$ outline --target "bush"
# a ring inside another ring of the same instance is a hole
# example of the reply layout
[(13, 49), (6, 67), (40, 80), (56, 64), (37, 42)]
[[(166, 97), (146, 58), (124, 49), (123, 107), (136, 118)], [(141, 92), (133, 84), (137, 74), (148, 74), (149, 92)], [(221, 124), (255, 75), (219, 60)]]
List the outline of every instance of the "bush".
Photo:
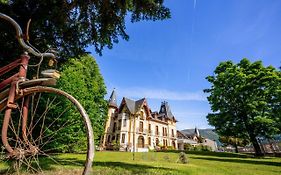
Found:
[(180, 152), (179, 157), (177, 161), (177, 163), (180, 163), (187, 164), (188, 162), (186, 154), (184, 152)]
[(194, 147), (190, 144), (184, 144), (184, 149), (185, 151), (189, 151), (194, 150)]
[(167, 150), (174, 150), (176, 149), (172, 146), (167, 146)]

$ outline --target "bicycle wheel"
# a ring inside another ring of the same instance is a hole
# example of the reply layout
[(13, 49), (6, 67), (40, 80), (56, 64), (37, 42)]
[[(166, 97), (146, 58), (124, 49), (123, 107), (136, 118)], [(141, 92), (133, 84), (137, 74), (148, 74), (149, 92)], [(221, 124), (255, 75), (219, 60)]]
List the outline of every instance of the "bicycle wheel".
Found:
[[(24, 89), (22, 97), (16, 97), (15, 103), (17, 108), (12, 110), (8, 128), (8, 142), (14, 151), (13, 154), (8, 154), (6, 161), (6, 166), (9, 166), (6, 173), (28, 174), (32, 173), (39, 174), (90, 174), (94, 154), (94, 148), (93, 133), (90, 120), (84, 109), (81, 105), (75, 98), (63, 91), (54, 88), (37, 86)], [(28, 114), (26, 123), (23, 117), (25, 112)]]

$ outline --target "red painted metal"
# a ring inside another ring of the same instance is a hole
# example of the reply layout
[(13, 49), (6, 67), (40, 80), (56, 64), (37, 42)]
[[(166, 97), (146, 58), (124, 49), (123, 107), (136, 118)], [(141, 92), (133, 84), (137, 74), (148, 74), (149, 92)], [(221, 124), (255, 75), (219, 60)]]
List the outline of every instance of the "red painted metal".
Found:
[[(27, 53), (23, 54), (22, 54), (20, 58), (21, 66), (19, 70), (18, 76), (16, 77), (14, 77), (15, 75), (9, 78), (3, 82), (1, 82), (2, 86), (7, 85), (7, 83), (11, 83), (7, 104), (7, 108), (5, 112), (3, 124), (2, 128), (2, 132), (1, 136), (2, 142), (4, 146), (10, 154), (15, 154), (14, 150), (13, 149), (9, 144), (7, 138), (7, 134), (9, 123), (11, 117), (11, 113), (12, 109), (16, 109), (17, 107), (15, 103), (14, 103), (16, 92), (16, 85), (19, 78), (21, 78), (25, 79), (26, 77), (28, 62), (30, 58)], [(25, 116), (24, 116), (23, 120), (26, 124), (28, 112), (26, 107), (25, 114)], [(10, 70), (10, 68), (16, 66), (14, 65), (19, 63), (14, 62), (11, 67), (10, 67), (6, 69), (2, 69), (6, 72), (8, 70)], [(24, 106), (27, 107), (27, 105)]]
[(9, 64), (1, 68), (0, 69), (0, 76), (1, 76), (15, 68), (20, 65), (21, 59), (18, 59)]
[(18, 75), (19, 75), (17, 72), (16, 74), (8, 78), (0, 83), (0, 90), (2, 90), (2, 89), (10, 84), (12, 84), (10, 83), (18, 79)]
[(7, 108), (5, 112), (2, 128), (2, 132), (1, 136), (2, 142), (4, 146), (9, 153), (13, 153), (13, 149), (9, 144), (7, 138), (7, 133), (10, 119), (12, 110), (12, 108), (13, 108), (17, 107), (14, 105), (15, 94), (16, 88), (16, 82), (13, 82), (11, 85), (10, 92), (9, 90), (9, 95), (7, 104)]
[[(28, 146), (29, 144), (29, 143), (26, 132), (27, 125), (28, 115), (29, 98), (30, 97), (27, 97), (29, 96), (25, 97), (24, 101), (23, 110), (22, 125), (22, 134), (24, 141)], [(32, 134), (30, 133), (29, 133), (30, 135)]]
[(28, 54), (22, 54), (21, 57), (21, 66), (19, 72), (19, 78), (26, 78), (27, 69), (29, 60), (30, 58)]

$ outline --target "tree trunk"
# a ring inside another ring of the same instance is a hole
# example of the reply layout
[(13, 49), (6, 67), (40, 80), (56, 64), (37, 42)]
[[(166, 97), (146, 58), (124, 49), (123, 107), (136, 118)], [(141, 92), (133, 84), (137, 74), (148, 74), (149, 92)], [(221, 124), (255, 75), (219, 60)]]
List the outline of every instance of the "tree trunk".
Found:
[(235, 153), (239, 153), (238, 148), (238, 146), (235, 142), (234, 146), (235, 148)]
[(251, 136), (250, 135), (250, 139), (253, 145), (255, 151), (255, 155), (258, 156), (263, 156), (263, 154), (257, 139), (255, 138), (257, 137)]
[(244, 121), (245, 126), (250, 138), (251, 144), (252, 142), (255, 151), (255, 155), (258, 156), (263, 156), (263, 154), (260, 146), (256, 137), (256, 135), (252, 132), (254, 131), (254, 127), (251, 126), (248, 121), (246, 115), (247, 117), (246, 113), (242, 115), (243, 123)]

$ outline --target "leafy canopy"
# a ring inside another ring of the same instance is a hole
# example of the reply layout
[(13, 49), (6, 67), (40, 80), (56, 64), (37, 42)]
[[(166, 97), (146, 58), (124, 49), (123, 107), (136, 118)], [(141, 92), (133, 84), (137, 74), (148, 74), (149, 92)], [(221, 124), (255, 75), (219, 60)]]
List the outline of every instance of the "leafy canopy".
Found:
[(58, 82), (57, 87), (67, 92), (76, 98), (81, 104), (85, 109), (91, 120), (94, 132), (96, 142), (98, 145), (100, 135), (102, 136), (104, 128), (104, 124), (106, 119), (107, 113), (107, 103), (104, 99), (106, 92), (106, 88), (101, 74), (100, 73), (98, 66), (93, 57), (89, 56), (84, 56), (79, 59), (73, 58), (69, 60), (62, 66), (61, 71), (61, 77)]
[(252, 63), (246, 59), (242, 59), (238, 64), (228, 61), (220, 63), (215, 70), (213, 76), (209, 76), (206, 78), (211, 84), (212, 87), (203, 91), (210, 94), (208, 100), (214, 113), (208, 114), (207, 118), (209, 123), (215, 127), (217, 132), (222, 136), (232, 136), (237, 138), (250, 139), (254, 146), (257, 144), (256, 137), (260, 136), (267, 137), (272, 137), (273, 135), (281, 132), (281, 72), (272, 66), (264, 67), (261, 61), (257, 61)]
[[(46, 50), (47, 46), (59, 49), (59, 53), (65, 58), (74, 57), (85, 53), (85, 48), (90, 45), (94, 46), (97, 53), (101, 54), (104, 47), (112, 48), (114, 43), (118, 43), (120, 38), (128, 40), (130, 36), (126, 33), (125, 18), (130, 15), (131, 22), (137, 22), (143, 20), (163, 20), (170, 17), (170, 10), (163, 5), (163, 0), (116, 0), (112, 1), (108, 0), (85, 0), (81, 1), (75, 0), (53, 0), (43, 1), (21, 0), (10, 0), (8, 1), (0, 1), (0, 6), (1, 12), (13, 17), (24, 29), (28, 20), (32, 19), (30, 30), (31, 42), (33, 44), (42, 51)], [(14, 49), (19, 47), (15, 39), (15, 33), (12, 33), (12, 26), (6, 23), (1, 20), (0, 25), (0, 43), (1, 47), (0, 54), (0, 59), (14, 57), (13, 53), (18, 54)]]

